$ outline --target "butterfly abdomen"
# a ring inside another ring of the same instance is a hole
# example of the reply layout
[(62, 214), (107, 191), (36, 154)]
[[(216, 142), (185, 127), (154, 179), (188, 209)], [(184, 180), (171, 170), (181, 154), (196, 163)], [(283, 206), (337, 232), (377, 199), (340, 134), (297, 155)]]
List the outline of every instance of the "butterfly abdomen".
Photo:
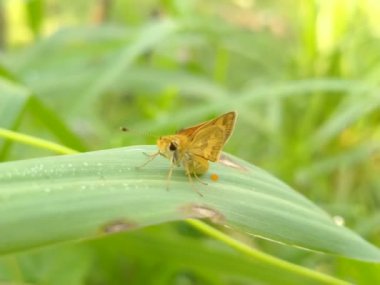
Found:
[(192, 175), (196, 174), (197, 175), (201, 175), (208, 171), (209, 165), (209, 164), (208, 160), (198, 156), (194, 156), (188, 153), (184, 156), (183, 162), (182, 162), (184, 167), (188, 173), (188, 174)]

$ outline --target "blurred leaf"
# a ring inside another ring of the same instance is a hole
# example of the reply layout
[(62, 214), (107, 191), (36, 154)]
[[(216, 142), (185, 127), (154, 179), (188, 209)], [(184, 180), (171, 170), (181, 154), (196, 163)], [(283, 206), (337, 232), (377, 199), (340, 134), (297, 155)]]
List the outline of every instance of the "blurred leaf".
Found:
[(370, 142), (359, 145), (354, 149), (351, 149), (329, 157), (322, 160), (317, 160), (312, 163), (312, 165), (306, 168), (302, 168), (297, 175), (298, 179), (303, 180), (308, 180), (315, 176), (322, 175), (328, 175), (332, 173), (338, 169), (341, 165), (348, 166), (353, 166), (358, 164), (369, 159), (375, 153), (379, 151), (380, 147), (377, 143)]
[[(360, 93), (353, 93), (350, 97), (343, 100), (340, 105), (335, 112), (329, 119), (328, 121), (323, 124), (315, 134), (313, 139), (313, 143), (315, 147), (322, 148), (342, 131), (346, 128), (350, 127), (353, 123), (364, 117), (369, 114), (378, 110), (380, 106), (380, 97), (378, 88), (373, 90), (362, 90), (367, 93), (358, 92)], [(356, 100), (358, 96), (360, 96), (360, 100)]]
[(280, 242), (348, 257), (372, 261), (380, 261), (380, 251), (349, 230), (336, 225), (328, 215), (289, 187), (263, 171), (247, 163), (232, 157), (227, 158), (230, 167), (221, 163), (213, 165), (210, 172), (216, 172), (220, 178), (219, 182), (208, 181), (209, 185), (202, 188), (201, 184), (194, 185), (205, 195), (201, 197), (194, 192), (186, 176), (181, 172), (175, 173), (171, 185), (171, 192), (165, 191), (168, 162), (159, 158), (143, 170), (136, 170), (135, 166), (142, 164), (145, 159), (141, 152), (153, 152), (153, 147), (132, 147), (83, 154), (29, 160), (0, 164), (0, 198), (3, 202), (0, 212), (0, 216), (8, 218), (0, 221), (0, 229), (3, 233), (0, 237), (0, 252), (5, 253), (75, 239), (80, 239), (98, 236), (105, 233), (145, 226), (190, 217), (211, 217), (229, 225), (255, 235)]
[[(31, 284), (78, 285), (82, 285), (91, 264), (92, 253), (87, 248), (69, 245), (62, 245), (62, 246), (38, 251), (30, 252), (26, 254), (22, 254), (6, 256), (0, 259), (0, 280), (11, 282), (8, 284)], [(66, 269), (70, 265), (70, 270)]]
[[(0, 280), (5, 281), (17, 281), (21, 284), (26, 281), (36, 284), (83, 284), (83, 279), (88, 284), (179, 284), (173, 281), (179, 278), (192, 281), (196, 284), (242, 284), (251, 284), (256, 281), (262, 284), (346, 284), (348, 283), (323, 274), (289, 264), (288, 268), (262, 262), (240, 254), (225, 245), (197, 233), (191, 234), (191, 229), (185, 223), (177, 223), (151, 227), (128, 233), (115, 235), (78, 244), (66, 244), (18, 254), (0, 258)], [(66, 273), (68, 263), (73, 267)], [(274, 270), (279, 274), (271, 274)], [(207, 283), (213, 279), (214, 283)]]
[[(50, 130), (52, 134), (59, 138), (62, 143), (73, 148), (80, 150), (85, 150), (86, 148), (77, 135), (73, 133), (57, 115), (56, 113), (51, 110), (46, 106), (27, 89), (23, 86), (19, 85), (14, 81), (8, 81), (0, 77), (0, 127), (7, 129), (14, 130), (19, 122), (21, 121), (25, 110), (29, 110), (37, 118)], [(0, 159), (5, 157), (9, 150), (10, 144), (4, 144), (4, 140), (0, 139)]]
[[(205, 100), (210, 101), (225, 100), (228, 95), (228, 90), (206, 78), (192, 74), (187, 72), (159, 70), (152, 68), (145, 68), (137, 67), (132, 69), (123, 80), (119, 80), (118, 85), (133, 91), (135, 90), (141, 92), (149, 92), (153, 93), (169, 87), (176, 88), (180, 93), (193, 99)], [(145, 84), (149, 80), (149, 85)]]
[[(180, 89), (185, 91), (191, 88), (187, 84), (194, 82), (193, 90), (199, 87), (198, 92), (205, 92), (203, 98), (212, 100), (214, 92), (220, 92), (222, 97), (218, 100), (213, 100), (211, 104), (206, 104), (186, 111), (180, 110), (175, 114), (176, 119), (175, 123), (182, 128), (194, 118), (200, 118), (204, 117), (208, 114), (215, 112), (216, 114), (224, 111), (233, 109), (240, 110), (246, 110), (246, 112), (239, 112), (240, 116), (250, 122), (250, 124), (255, 125), (257, 121), (252, 120), (252, 114), (248, 112), (247, 107), (252, 108), (249, 104), (263, 102), (271, 103), (271, 102), (289, 97), (313, 96), (315, 92), (332, 92), (336, 91), (357, 93), (359, 94), (367, 90), (371, 90), (371, 86), (363, 82), (337, 79), (310, 79), (285, 82), (278, 82), (270, 84), (264, 83), (258, 84), (255, 82), (250, 82), (239, 91), (234, 92), (221, 88), (214, 84), (208, 86), (198, 81), (196, 86), (196, 81), (189, 81), (184, 78), (177, 78), (180, 85)], [(155, 128), (160, 129), (172, 122), (172, 115), (155, 122)], [(152, 123), (150, 121), (139, 124), (136, 128), (148, 130)], [(275, 135), (279, 131), (278, 129), (272, 134)], [(261, 127), (254, 126), (256, 129)]]
[[(240, 280), (242, 284), (251, 284), (255, 281), (263, 284), (339, 284), (339, 280), (333, 279), (328, 277), (319, 279), (315, 276), (307, 276), (295, 271), (288, 270), (271, 265), (237, 253), (224, 245), (208, 239), (192, 238), (180, 235), (172, 229), (164, 231), (162, 227), (152, 227), (122, 235), (117, 235), (100, 240), (90, 241), (90, 245), (95, 245), (105, 259), (97, 271), (106, 281), (115, 276), (119, 276), (117, 285), (129, 281), (123, 278), (119, 268), (114, 267), (115, 262), (123, 257), (127, 260), (143, 260), (145, 264), (155, 264), (154, 268), (158, 267), (158, 271), (147, 277), (144, 284), (151, 284), (152, 279), (161, 278), (166, 281), (161, 284), (170, 284), (175, 277), (181, 274), (191, 273), (197, 280), (204, 276), (208, 279), (213, 278), (220, 281), (215, 284), (234, 284), (233, 281)], [(144, 274), (143, 270), (134, 274)], [(277, 274), (270, 274), (275, 270)]]
[[(87, 63), (86, 60), (89, 56), (93, 57), (95, 55), (100, 56), (112, 49), (120, 47), (133, 37), (134, 33), (137, 29), (128, 29), (111, 25), (106, 26), (94, 27), (79, 27), (63, 29), (48, 37), (42, 39), (31, 46), (14, 54), (8, 54), (7, 57), (1, 58), (4, 63), (24, 79), (41, 79), (38, 72), (43, 68), (47, 68), (58, 73), (68, 65), (73, 65), (77, 67)], [(45, 76), (49, 76), (48, 72)], [(63, 75), (60, 79), (64, 79)], [(65, 75), (70, 76), (70, 74)]]
[[(10, 129), (14, 129), (21, 118), (25, 109), (26, 104), (29, 98), (29, 94), (28, 90), (20, 86), (15, 83), (0, 77), (0, 127)], [(0, 139), (0, 160), (4, 159), (9, 145), (7, 145), (3, 139)]]
[(92, 84), (84, 94), (80, 97), (81, 101), (78, 108), (84, 108), (84, 104), (90, 104), (96, 100), (101, 94), (114, 84), (117, 79), (121, 78), (123, 74), (127, 69), (137, 58), (145, 53), (150, 52), (152, 48), (159, 44), (177, 30), (177, 26), (175, 22), (169, 21), (165, 21), (161, 22), (155, 22), (135, 32), (135, 39), (131, 44), (127, 44), (117, 55), (113, 57), (108, 66), (104, 66), (102, 73), (97, 81)]
[(14, 76), (7, 67), (4, 66), (2, 62), (3, 60), (0, 54), (0, 78), (4, 77), (4, 81), (6, 79), (11, 81), (15, 81), (15, 77)]
[(28, 23), (35, 37), (38, 37), (40, 34), (44, 16), (44, 9), (45, 1), (43, 0), (27, 0), (25, 3), (26, 7)]
[(380, 211), (375, 212), (365, 219), (361, 219), (359, 224), (357, 225), (355, 230), (359, 233), (365, 236), (369, 236), (372, 235), (376, 237), (380, 231)]
[(0, 127), (10, 128), (14, 127), (15, 123), (20, 117), (26, 103), (28, 99), (28, 90), (24, 88), (2, 78), (0, 78)]
[(353, 280), (355, 284), (379, 284), (380, 282), (379, 270), (380, 270), (380, 263), (365, 263), (360, 261), (354, 260), (340, 259), (337, 265), (337, 273), (345, 278), (349, 280)]
[(72, 148), (82, 151), (87, 150), (87, 148), (78, 135), (75, 134), (56, 113), (45, 105), (41, 100), (34, 96), (30, 98), (29, 104), (30, 110), (34, 116), (42, 122), (49, 130), (53, 134), (65, 145)]

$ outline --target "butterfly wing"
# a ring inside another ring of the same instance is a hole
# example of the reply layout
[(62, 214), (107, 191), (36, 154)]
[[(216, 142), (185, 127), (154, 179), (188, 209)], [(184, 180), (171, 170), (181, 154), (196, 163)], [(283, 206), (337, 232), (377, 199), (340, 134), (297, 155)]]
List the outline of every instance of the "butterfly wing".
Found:
[(215, 119), (208, 122), (194, 130), (192, 134), (193, 138), (189, 147), (189, 152), (193, 154), (204, 158), (213, 162), (218, 160), (222, 149), (225, 144), (231, 135), (235, 124), (237, 114), (234, 112), (229, 112)]
[(185, 135), (186, 136), (190, 138), (194, 135), (194, 133), (202, 127), (211, 122), (212, 121), (208, 121), (197, 125), (187, 128), (182, 129), (177, 132), (177, 134)]
[(228, 130), (229, 134), (229, 136), (231, 132), (236, 120), (237, 114), (235, 111), (232, 111), (222, 115), (216, 118), (209, 121), (204, 122), (197, 125), (179, 130), (177, 133), (178, 134), (186, 135), (188, 137), (192, 137), (196, 132), (202, 128), (206, 127), (208, 125), (222, 124), (229, 125), (225, 123), (229, 121), (233, 123), (230, 125), (230, 129)]

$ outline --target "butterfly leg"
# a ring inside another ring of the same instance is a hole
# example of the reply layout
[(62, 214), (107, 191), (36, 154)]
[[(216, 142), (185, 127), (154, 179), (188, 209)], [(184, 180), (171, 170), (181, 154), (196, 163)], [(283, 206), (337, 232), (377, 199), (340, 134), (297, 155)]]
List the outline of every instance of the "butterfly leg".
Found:
[(194, 177), (195, 177), (197, 181), (204, 185), (209, 185), (201, 179), (196, 173), (194, 173)]
[(196, 187), (194, 182), (192, 178), (192, 175), (189, 170), (187, 166), (186, 167), (186, 174), (188, 177), (188, 178), (193, 190), (199, 195), (202, 197), (203, 197), (203, 194), (200, 192), (199, 191)]
[(158, 154), (159, 156), (159, 152), (157, 152), (153, 154), (148, 154), (144, 152), (145, 155), (149, 157), (148, 160), (141, 165), (136, 167), (138, 169), (140, 169), (147, 165), (149, 163), (157, 157)]
[(166, 190), (169, 190), (170, 182), (174, 166), (173, 162), (171, 162), (167, 178), (166, 186)]
[[(191, 165), (192, 172), (188, 168), (188, 173), (190, 173), (195, 177), (197, 181), (204, 185), (207, 185), (207, 183), (205, 182), (198, 176), (197, 171), (201, 170), (202, 174), (204, 169), (204, 165), (198, 161), (192, 160), (190, 165)], [(208, 167), (208, 164), (206, 161), (206, 167), (207, 165), (206, 171)]]
[(192, 175), (188, 173), (187, 175), (188, 177), (193, 190), (199, 195), (202, 197), (204, 196), (197, 188), (192, 178)]

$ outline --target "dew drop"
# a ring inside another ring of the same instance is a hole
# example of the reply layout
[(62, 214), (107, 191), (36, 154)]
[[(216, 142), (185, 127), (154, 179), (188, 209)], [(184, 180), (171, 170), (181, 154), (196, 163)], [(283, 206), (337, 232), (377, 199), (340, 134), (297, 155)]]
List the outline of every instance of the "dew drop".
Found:
[(345, 225), (345, 221), (343, 217), (339, 216), (335, 216), (333, 217), (333, 221), (334, 221), (336, 225), (340, 226), (344, 226)]

